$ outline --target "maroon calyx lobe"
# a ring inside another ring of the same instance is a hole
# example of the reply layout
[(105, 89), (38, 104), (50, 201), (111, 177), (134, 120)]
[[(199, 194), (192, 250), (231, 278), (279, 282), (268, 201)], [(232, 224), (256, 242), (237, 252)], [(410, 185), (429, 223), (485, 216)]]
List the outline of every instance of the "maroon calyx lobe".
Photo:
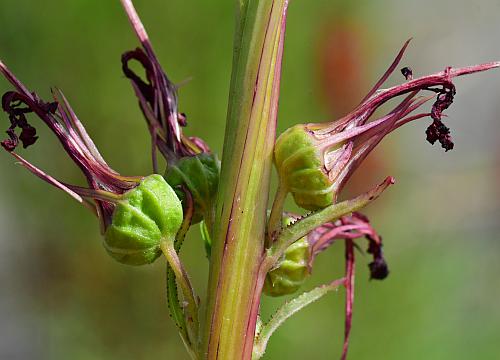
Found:
[[(180, 140), (180, 125), (178, 120), (177, 105), (177, 95), (176, 88), (159, 66), (156, 61), (151, 59), (145, 51), (140, 48), (126, 52), (122, 56), (122, 70), (126, 77), (129, 78), (139, 99), (139, 103), (142, 111), (147, 121), (150, 131), (155, 137), (155, 141), (163, 143), (165, 148), (170, 150), (175, 154), (179, 152), (183, 152), (182, 144)], [(145, 70), (146, 79), (144, 80), (139, 76), (130, 68), (129, 62), (133, 60), (137, 61)]]
[[(155, 101), (154, 97), (155, 93), (153, 85), (154, 74), (154, 70), (151, 63), (150, 63), (146, 54), (141, 48), (137, 48), (134, 50), (123, 53), (121, 58), (122, 66), (122, 70), (125, 76), (128, 78), (138, 87), (144, 98), (150, 105), (154, 105)], [(130, 60), (135, 60), (141, 64), (145, 71), (147, 82), (146, 82), (139, 76), (135, 72), (130, 69), (129, 64)]]
[[(48, 183), (61, 189), (96, 213), (100, 220), (103, 233), (110, 223), (117, 199), (122, 194), (138, 185), (143, 177), (125, 177), (120, 175), (109, 166), (102, 157), (88, 134), (64, 96), (59, 90), (53, 89), (54, 102), (46, 102), (40, 99), (35, 93), (28, 90), (1, 61), (0, 64), (0, 71), (16, 90), (4, 94), (2, 98), (2, 108), (8, 114), (11, 124), (7, 132), (9, 138), (3, 141), (2, 146), (18, 160), (26, 168), (35, 175)], [(67, 184), (52, 177), (30, 163), (15, 152), (20, 140), (25, 148), (34, 144), (37, 139), (35, 128), (29, 124), (26, 115), (32, 113), (36, 114), (49, 128), (56, 136), (66, 152), (83, 173), (88, 183), (88, 188)], [(21, 133), (19, 137), (14, 133), (17, 127), (21, 128)]]

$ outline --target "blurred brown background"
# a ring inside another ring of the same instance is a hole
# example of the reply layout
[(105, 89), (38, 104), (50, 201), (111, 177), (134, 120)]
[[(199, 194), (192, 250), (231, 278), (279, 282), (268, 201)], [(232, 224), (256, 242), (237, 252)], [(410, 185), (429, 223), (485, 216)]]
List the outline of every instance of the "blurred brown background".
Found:
[[(451, 127), (457, 148), (447, 153), (425, 142), (426, 121), (409, 125), (382, 143), (350, 185), (349, 193), (362, 192), (387, 175), (396, 176), (398, 183), (366, 211), (385, 240), (385, 252), (392, 272), (385, 282), (368, 281), (367, 257), (358, 262), (358, 277), (350, 359), (496, 359), (500, 351), (500, 236), (500, 192), (498, 188), (500, 172), (500, 71), (456, 79), (457, 97), (444, 122)], [(49, 187), (20, 167), (4, 152), (0, 152), (0, 359), (187, 359), (166, 307), (163, 263), (138, 269), (115, 263), (103, 250), (96, 220), (82, 207), (61, 192)], [(296, 123), (331, 120), (349, 111), (380, 76), (408, 37), (414, 38), (401, 66), (412, 66), (415, 76), (442, 70), (447, 65), (459, 66), (500, 59), (500, 4), (498, 0), (388, 1), (296, 1), (291, 2), (285, 49), (279, 132)], [(149, 174), (149, 137), (128, 81), (121, 75), (120, 53), (138, 46), (118, 1), (80, 0), (64, 1), (0, 0), (0, 57), (31, 89), (48, 98), (50, 85), (61, 87), (108, 162), (121, 174)], [(222, 146), (231, 62), (234, 1), (158, 0), (135, 0), (164, 68), (174, 82), (193, 79), (180, 90), (180, 109), (188, 114), (188, 133), (204, 137), (219, 154)], [(273, 336), (268, 350), (267, 359), (330, 359), (339, 357), (343, 331), (343, 294), (330, 294), (294, 317)], [(21, 153), (49, 173), (71, 182), (82, 182), (81, 175), (49, 132), (34, 120), (41, 137), (35, 146)], [(196, 227), (181, 252), (199, 293), (204, 294), (208, 266)], [(336, 246), (321, 256), (306, 287), (342, 276), (342, 247)], [(282, 300), (265, 298), (263, 312), (268, 315)], [(2, 131), (8, 127), (7, 116), (1, 115)], [(387, 84), (403, 81), (398, 72)], [(0, 91), (9, 90), (6, 82), (0, 79)]]

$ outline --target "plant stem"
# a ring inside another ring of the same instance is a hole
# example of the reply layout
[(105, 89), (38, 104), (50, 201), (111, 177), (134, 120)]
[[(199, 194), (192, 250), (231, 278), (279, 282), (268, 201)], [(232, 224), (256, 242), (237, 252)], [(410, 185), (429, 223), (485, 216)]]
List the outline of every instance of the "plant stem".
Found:
[(285, 200), (288, 193), (282, 185), (278, 185), (278, 186), (273, 203), (270, 215), (268, 222), (266, 248), (270, 247), (274, 241), (281, 231), (282, 227), (283, 209)]
[(173, 271), (176, 279), (180, 287), (185, 302), (184, 311), (187, 322), (186, 325), (188, 336), (192, 346), (196, 347), (197, 343), (196, 340), (193, 344), (193, 339), (197, 339), (199, 330), (198, 307), (198, 303), (188, 276), (182, 264), (174, 247), (174, 242), (166, 240), (160, 243), (160, 247), (167, 260), (170, 267)]
[[(169, 262), (167, 260), (167, 269), (166, 273), (167, 279), (167, 299), (171, 316), (178, 327), (182, 339), (189, 353), (193, 359), (197, 358), (197, 352), (194, 350), (199, 348), (199, 341), (198, 337), (194, 338), (190, 338), (189, 335), (194, 333), (198, 336), (199, 328), (198, 330), (199, 324), (197, 324), (196, 332), (192, 331), (188, 331), (188, 325), (186, 322), (185, 313), (181, 305), (178, 293), (176, 277), (175, 273)], [(185, 237), (190, 227), (194, 210), (193, 198), (188, 190), (186, 193), (186, 208), (184, 212), (184, 216), (182, 225), (177, 234), (174, 243), (174, 252), (178, 254), (180, 250)]]
[(251, 358), (257, 314), (253, 310), (260, 298), (261, 287), (258, 283), (260, 263), (263, 255), (268, 195), (276, 128), (277, 111), (287, 0), (239, 0), (238, 5), (238, 18), (234, 44), (233, 68), (221, 174), (211, 256), (206, 319), (203, 327), (204, 345), (203, 358), (211, 359), (246, 360)]

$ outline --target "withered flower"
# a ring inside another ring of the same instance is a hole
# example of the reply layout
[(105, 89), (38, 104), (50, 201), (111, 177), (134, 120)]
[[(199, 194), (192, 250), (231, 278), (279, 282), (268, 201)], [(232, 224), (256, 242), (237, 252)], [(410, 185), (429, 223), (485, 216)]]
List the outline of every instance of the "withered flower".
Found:
[[(156, 151), (158, 149), (168, 163), (164, 178), (172, 186), (183, 203), (185, 212), (188, 202), (184, 201), (189, 191), (193, 199), (194, 213), (192, 222), (196, 223), (204, 219), (208, 227), (212, 227), (214, 220), (215, 199), (218, 185), (220, 169), (220, 162), (216, 155), (212, 154), (207, 144), (200, 138), (186, 136), (181, 129), (187, 125), (186, 115), (178, 110), (177, 86), (171, 82), (158, 61), (147, 33), (131, 1), (127, 0), (122, 0), (122, 4), (142, 47), (124, 53), (121, 58), (123, 74), (130, 80), (151, 135), (153, 172), (159, 173)], [(129, 66), (130, 61), (136, 61), (145, 69), (145, 80), (137, 75)]]
[[(0, 71), (14, 87), (15, 91), (6, 92), (2, 98), (2, 108), (9, 116), (11, 125), (7, 131), (9, 137), (0, 144), (25, 167), (38, 177), (64, 191), (94, 212), (100, 220), (101, 230), (104, 236), (104, 246), (109, 254), (116, 260), (129, 265), (141, 265), (153, 262), (161, 253), (160, 242), (174, 239), (183, 219), (181, 203), (174, 191), (160, 175), (151, 175), (144, 177), (128, 177), (122, 176), (108, 166), (62, 93), (58, 89), (53, 90), (54, 102), (44, 102), (34, 93), (29, 91), (10, 71), (4, 64), (0, 62)], [(56, 136), (67, 153), (83, 173), (87, 181), (88, 187), (71, 185), (55, 179), (27, 161), (15, 152), (20, 140), (25, 148), (34, 144), (37, 139), (35, 128), (29, 124), (26, 116), (30, 113), (35, 113), (50, 129)], [(21, 128), (21, 134), (17, 137), (16, 128)]]
[(354, 212), (351, 216), (345, 216), (334, 222), (325, 224), (317, 228), (308, 234), (307, 238), (309, 243), (311, 255), (309, 262), (309, 266), (311, 267), (317, 255), (325, 250), (335, 242), (339, 240), (353, 240), (358, 238), (365, 237), (368, 241), (368, 247), (367, 252), (373, 256), (373, 261), (368, 265), (370, 270), (370, 278), (380, 280), (384, 279), (388, 276), (389, 272), (387, 264), (383, 256), (382, 247), (382, 238), (375, 230), (370, 223), (369, 219), (364, 215), (358, 212)]
[[(275, 161), (280, 177), (280, 185), (293, 195), (297, 204), (306, 209), (315, 210), (328, 206), (337, 200), (339, 194), (346, 182), (366, 157), (385, 136), (405, 124), (421, 118), (429, 117), (433, 120), (426, 132), (428, 141), (433, 145), (437, 140), (446, 151), (453, 149), (454, 145), (449, 130), (442, 122), (443, 113), (452, 103), (456, 91), (452, 79), (455, 77), (482, 71), (500, 66), (498, 62), (460, 68), (447, 67), (444, 71), (414, 79), (410, 68), (403, 68), (402, 72), (407, 80), (405, 83), (385, 89), (380, 88), (397, 67), (410, 40), (408, 40), (398, 54), (396, 58), (385, 73), (356, 108), (341, 119), (328, 123), (313, 123), (297, 125), (287, 130), (278, 138), (275, 149)], [(375, 120), (371, 120), (375, 111), (390, 100), (404, 96), (400, 103), (385, 115)], [(435, 99), (430, 111), (417, 113), (413, 113), (431, 99)], [(418, 96), (423, 91), (432, 92), (431, 96)]]
[[(146, 31), (131, 1), (122, 1), (130, 22), (142, 46), (134, 50), (125, 52), (122, 56), (122, 70), (131, 83), (146, 121), (151, 135), (153, 168), (155, 173), (159, 172), (156, 155), (156, 147), (167, 161), (174, 161), (180, 158), (210, 152), (209, 146), (201, 139), (196, 137), (189, 137), (183, 134), (182, 127), (187, 126), (186, 115), (178, 111), (178, 105), (177, 86), (172, 83), (162, 68), (156, 56)], [(130, 68), (129, 63), (133, 60), (137, 61), (144, 69), (146, 78), (142, 79)]]
[(341, 360), (347, 357), (352, 320), (354, 297), (355, 269), (355, 253), (354, 249), (358, 246), (354, 243), (354, 240), (361, 237), (365, 237), (369, 243), (367, 252), (372, 255), (373, 260), (369, 265), (371, 279), (376, 279), (381, 280), (387, 277), (389, 273), (388, 267), (382, 252), (382, 239), (371, 225), (368, 218), (364, 215), (358, 212), (354, 212), (351, 216), (345, 216), (334, 222), (325, 224), (312, 231), (307, 237), (310, 247), (310, 267), (316, 256), (340, 239), (345, 241), (345, 269), (344, 286), (346, 290), (344, 343)]
[[(16, 90), (7, 92), (2, 96), (2, 108), (9, 116), (11, 125), (7, 131), (9, 138), (1, 142), (2, 147), (17, 159), (26, 168), (38, 177), (64, 191), (78, 201), (92, 210), (99, 217), (102, 233), (110, 224), (115, 202), (122, 194), (138, 186), (143, 177), (129, 177), (121, 176), (106, 163), (61, 91), (57, 89), (52, 90), (54, 101), (50, 102), (45, 102), (35, 93), (28, 90), (1, 61), (0, 64), (0, 71)], [(45, 123), (56, 136), (66, 152), (83, 173), (88, 183), (88, 188), (67, 184), (52, 177), (30, 163), (15, 152), (20, 140), (25, 149), (37, 142), (36, 129), (28, 123), (26, 115), (33, 112)], [(22, 129), (19, 137), (15, 132), (16, 128)]]

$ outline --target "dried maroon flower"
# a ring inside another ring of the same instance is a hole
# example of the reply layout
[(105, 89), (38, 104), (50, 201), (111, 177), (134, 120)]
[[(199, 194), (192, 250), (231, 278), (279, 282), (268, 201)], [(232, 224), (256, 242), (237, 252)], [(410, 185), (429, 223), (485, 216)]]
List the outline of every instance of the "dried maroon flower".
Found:
[[(176, 160), (183, 157), (191, 156), (210, 151), (206, 143), (199, 138), (185, 136), (181, 128), (187, 126), (186, 115), (178, 111), (178, 105), (177, 86), (172, 83), (162, 68), (155, 54), (151, 43), (144, 27), (131, 2), (124, 2), (124, 6), (132, 26), (142, 46), (134, 50), (125, 52), (122, 56), (122, 71), (131, 82), (151, 134), (152, 144), (152, 156), (154, 172), (158, 174), (156, 154), (156, 147), (167, 160)], [(138, 62), (145, 70), (145, 79), (140, 78), (130, 67), (129, 63), (134, 60)]]
[[(404, 68), (402, 72), (409, 81), (386, 89), (379, 89), (397, 67), (410, 40), (407, 40), (390, 67), (362, 101), (358, 107), (341, 119), (328, 123), (313, 123), (297, 125), (287, 130), (278, 138), (275, 148), (275, 162), (280, 178), (282, 188), (291, 193), (299, 206), (311, 210), (321, 209), (336, 201), (340, 192), (347, 181), (365, 158), (385, 136), (406, 123), (422, 118), (430, 117), (434, 120), (427, 130), (427, 140), (432, 144), (438, 141), (446, 151), (451, 150), (453, 146), (449, 130), (442, 122), (443, 112), (452, 104), (456, 89), (451, 78), (486, 70), (500, 66), (497, 62), (461, 68), (448, 67), (442, 72), (414, 79), (412, 70)], [(377, 109), (390, 100), (401, 96), (405, 97), (390, 112), (376, 120), (369, 121)], [(430, 112), (411, 114), (434, 97), (435, 99)], [(435, 94), (427, 97), (418, 96), (422, 91), (429, 91)]]
[(354, 212), (351, 216), (345, 216), (334, 222), (325, 224), (317, 228), (308, 235), (308, 240), (310, 247), (311, 256), (309, 262), (309, 266), (311, 267), (317, 255), (325, 250), (338, 240), (354, 240), (363, 237), (367, 239), (369, 244), (367, 252), (373, 256), (373, 261), (369, 265), (370, 273), (372, 279), (384, 279), (389, 273), (387, 265), (383, 256), (382, 247), (382, 238), (374, 229), (371, 225), (369, 219), (364, 215), (358, 212)]
[(353, 241), (358, 238), (365, 237), (369, 242), (368, 253), (372, 254), (373, 260), (369, 265), (371, 279), (384, 279), (390, 274), (382, 252), (382, 239), (372, 227), (367, 217), (360, 213), (355, 212), (350, 216), (345, 216), (334, 222), (325, 224), (312, 231), (307, 237), (310, 248), (310, 266), (312, 266), (316, 256), (340, 239), (345, 241), (345, 257), (346, 261), (344, 283), (346, 290), (345, 319), (345, 327), (343, 351), (341, 359), (345, 359), (347, 355), (352, 319), (354, 299), (355, 265), (355, 253), (354, 249), (358, 246)]
[[(0, 61), (0, 71), (13, 86), (16, 90), (7, 92), (2, 96), (2, 108), (8, 114), (11, 124), (7, 132), (9, 138), (1, 142), (1, 145), (30, 171), (43, 180), (63, 190), (78, 201), (91, 209), (100, 219), (102, 233), (111, 223), (116, 200), (124, 193), (138, 186), (143, 177), (128, 177), (122, 176), (108, 166), (67, 101), (63, 94), (58, 89), (53, 89), (54, 101), (50, 102), (43, 101), (34, 93), (29, 91), (10, 71), (4, 64)], [(52, 177), (30, 163), (15, 152), (20, 140), (25, 148), (33, 145), (37, 139), (35, 128), (29, 124), (25, 115), (34, 113), (52, 130), (67, 153), (84, 174), (88, 184), (88, 188), (67, 184)], [(19, 136), (15, 133), (16, 128), (20, 128), (22, 132)]]
[[(162, 173), (158, 168), (157, 149), (167, 161), (167, 168), (164, 176), (168, 183), (173, 186), (181, 199), (192, 196), (194, 209), (193, 223), (197, 223), (203, 218), (210, 229), (213, 224), (214, 200), (216, 196), (220, 170), (219, 161), (202, 139), (195, 137), (189, 137), (184, 134), (182, 128), (187, 126), (186, 115), (178, 111), (178, 103), (177, 86), (171, 81), (163, 70), (154, 51), (149, 37), (131, 1), (122, 0), (122, 4), (142, 47), (124, 53), (121, 58), (123, 74), (130, 80), (151, 135), (153, 172)], [(131, 69), (130, 65), (133, 61), (138, 62), (145, 72), (145, 78), (141, 77)], [(187, 211), (187, 202), (183, 201), (184, 211)]]

